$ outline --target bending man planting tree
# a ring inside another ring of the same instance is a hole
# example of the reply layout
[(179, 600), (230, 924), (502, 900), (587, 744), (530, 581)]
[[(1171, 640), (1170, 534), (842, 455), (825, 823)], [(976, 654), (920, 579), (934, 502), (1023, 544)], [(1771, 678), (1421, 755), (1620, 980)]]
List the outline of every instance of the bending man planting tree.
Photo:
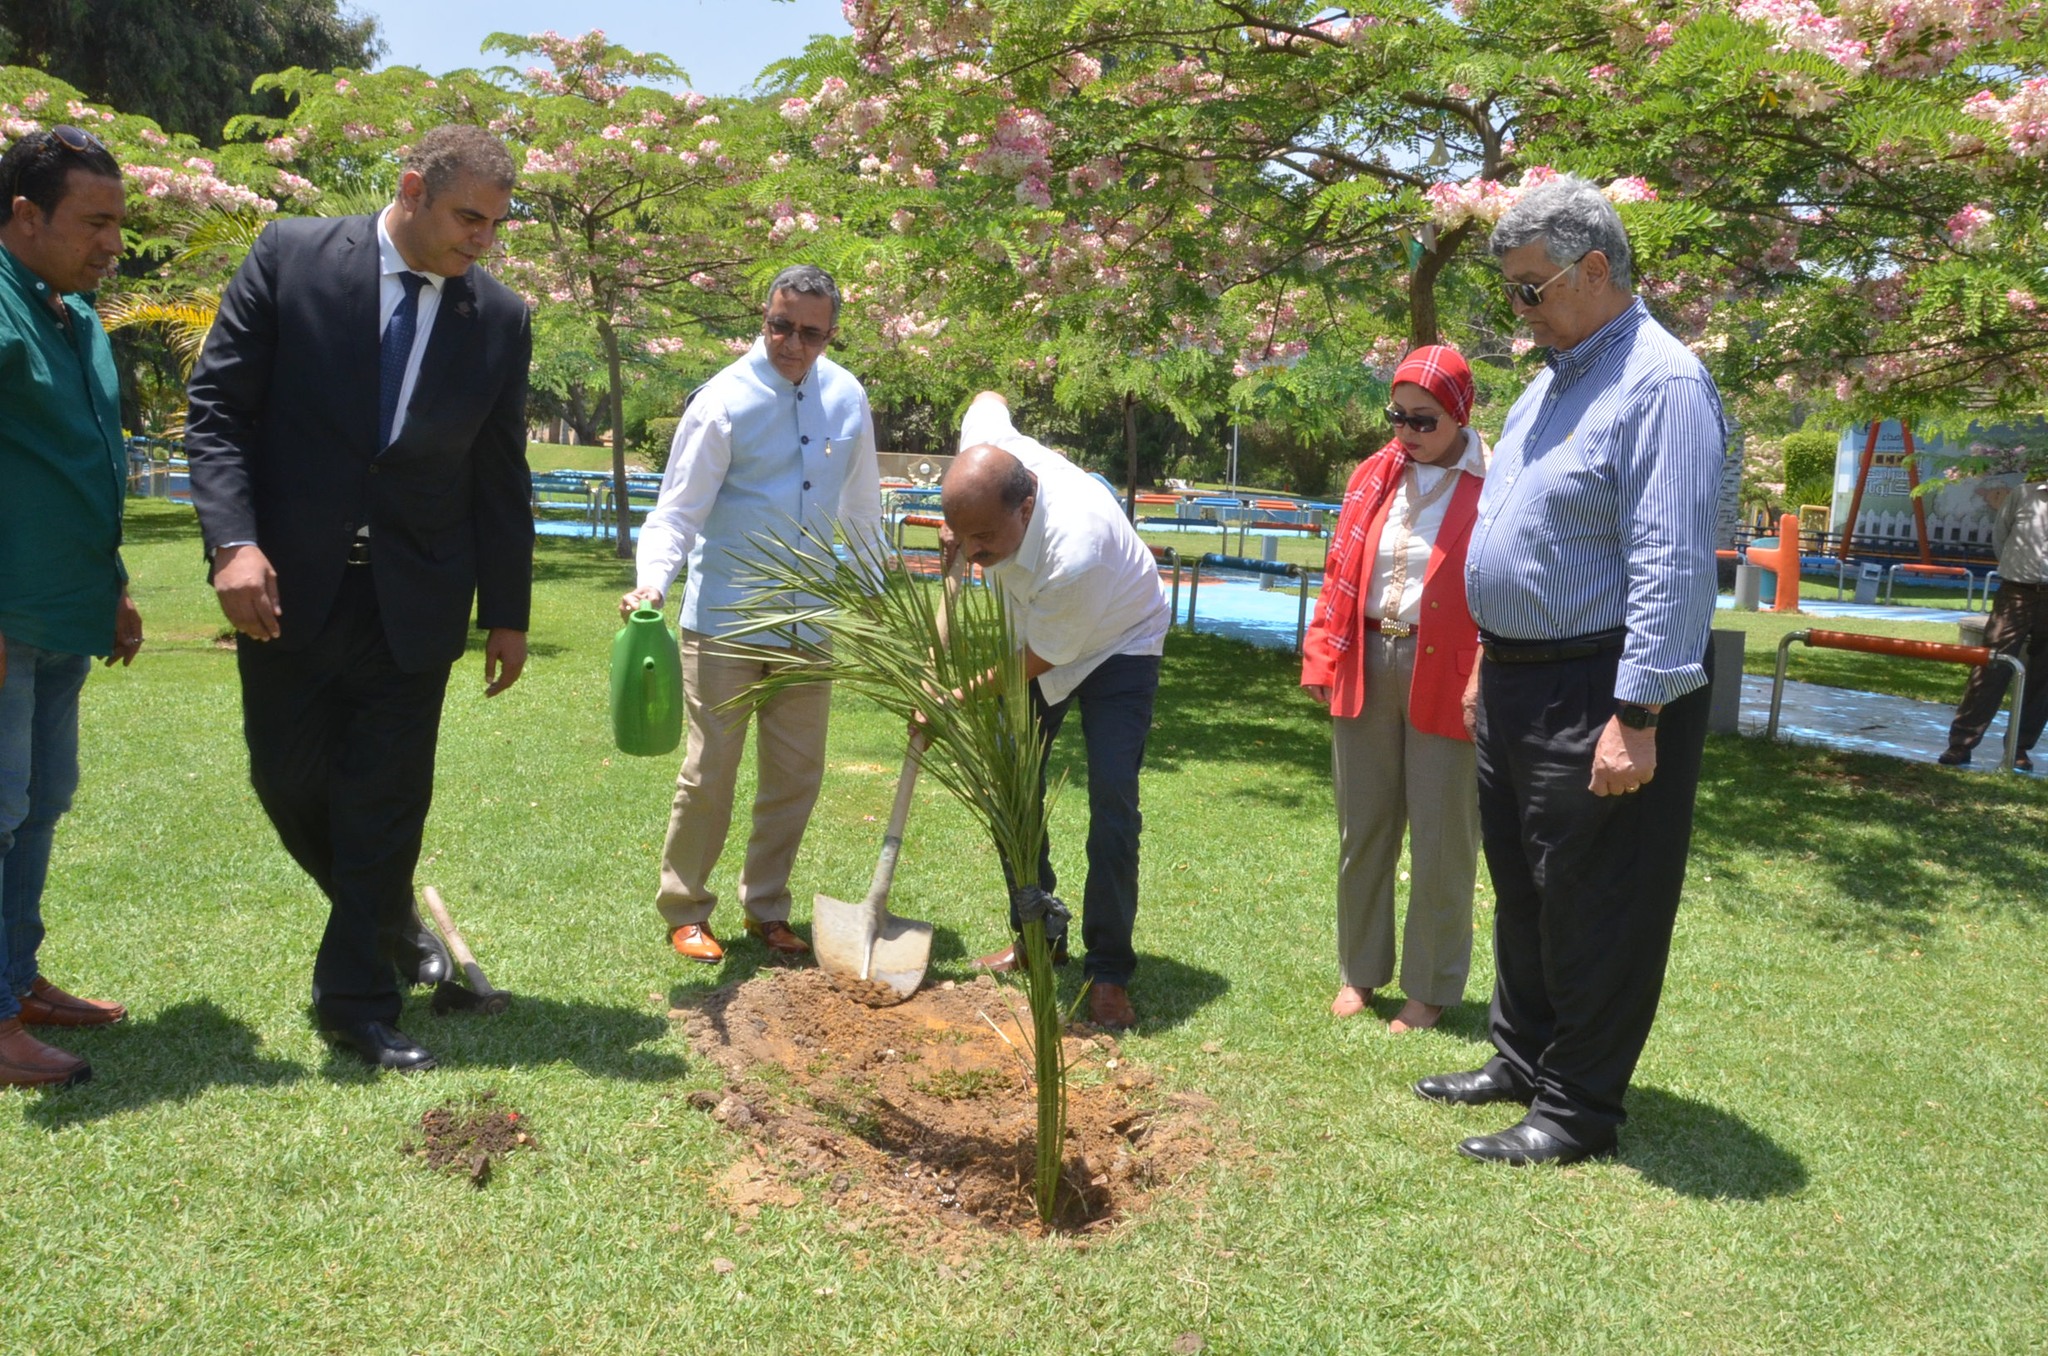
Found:
[[(1101, 1027), (1128, 1028), (1137, 1021), (1127, 990), (1136, 962), (1132, 940), (1138, 901), (1139, 777), (1170, 617), (1154, 560), (1111, 494), (1059, 454), (1017, 431), (1003, 396), (983, 391), (962, 421), (961, 452), (942, 481), (942, 553), (949, 568), (957, 552), (981, 567), (1004, 596), (1031, 684), (1033, 705), (1049, 751), (1070, 707), (1079, 708), (1087, 765), (1090, 814), (1082, 927), (1091, 1019)], [(1056, 908), (1046, 927), (1056, 962), (1066, 957), (1065, 914)], [(978, 962), (991, 970), (1009, 971), (1019, 964), (1019, 947), (1014, 944)], [(1048, 843), (1040, 858), (1039, 883), (1048, 894), (1057, 887)]]

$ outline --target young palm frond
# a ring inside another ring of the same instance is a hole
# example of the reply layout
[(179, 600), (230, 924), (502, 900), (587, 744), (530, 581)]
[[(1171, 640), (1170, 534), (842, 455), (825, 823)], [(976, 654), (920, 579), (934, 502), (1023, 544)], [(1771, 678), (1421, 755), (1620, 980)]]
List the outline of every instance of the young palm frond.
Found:
[(1036, 886), (1050, 800), (1058, 787), (1040, 789), (1044, 739), (1035, 716), (1022, 658), (999, 589), (962, 589), (941, 641), (936, 589), (875, 546), (851, 543), (846, 565), (835, 559), (830, 542), (810, 539), (800, 548), (757, 537), (759, 591), (741, 610), (745, 620), (732, 639), (756, 638), (756, 652), (772, 662), (772, 671), (737, 701), (752, 705), (794, 685), (830, 681), (868, 697), (906, 722), (923, 719), (929, 741), (921, 768), (961, 802), (990, 834), (1010, 883), (1020, 910), (1038, 1109), (1034, 1202), (1042, 1222), (1051, 1223), (1063, 1161), (1066, 1074), (1059, 1007), (1046, 926), (1049, 897)]
[(205, 289), (196, 289), (183, 294), (168, 297), (129, 293), (107, 299), (100, 305), (100, 317), (104, 328), (110, 331), (139, 326), (157, 326), (163, 330), (180, 365), (182, 377), (188, 378), (218, 311), (219, 293)]

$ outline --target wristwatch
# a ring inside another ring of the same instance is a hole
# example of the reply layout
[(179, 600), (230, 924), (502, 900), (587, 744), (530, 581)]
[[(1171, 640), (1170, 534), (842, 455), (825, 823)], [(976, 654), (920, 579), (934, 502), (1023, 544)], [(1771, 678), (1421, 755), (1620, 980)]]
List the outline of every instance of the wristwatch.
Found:
[(1623, 701), (1617, 704), (1616, 717), (1622, 725), (1635, 730), (1648, 730), (1658, 727), (1659, 712), (1641, 704)]

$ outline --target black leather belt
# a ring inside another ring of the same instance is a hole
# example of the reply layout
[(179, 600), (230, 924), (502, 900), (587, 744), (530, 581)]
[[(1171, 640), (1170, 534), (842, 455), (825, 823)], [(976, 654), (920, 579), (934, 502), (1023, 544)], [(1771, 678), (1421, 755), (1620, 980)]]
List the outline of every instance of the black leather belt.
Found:
[(358, 536), (351, 539), (346, 560), (347, 564), (353, 566), (366, 566), (371, 563), (370, 552), (370, 540), (366, 537)]
[(1562, 662), (1587, 658), (1622, 650), (1626, 636), (1625, 628), (1555, 640), (1525, 640), (1500, 638), (1482, 634), (1482, 643), (1486, 659), (1491, 662), (1506, 664), (1532, 664)]

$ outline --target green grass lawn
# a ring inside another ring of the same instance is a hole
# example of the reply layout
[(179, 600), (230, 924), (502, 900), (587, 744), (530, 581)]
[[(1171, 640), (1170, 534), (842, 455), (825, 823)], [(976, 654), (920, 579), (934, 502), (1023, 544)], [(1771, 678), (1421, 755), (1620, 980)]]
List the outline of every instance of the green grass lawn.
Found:
[[(905, 1246), (893, 1230), (836, 1214), (821, 1188), (745, 1220), (720, 1207), (710, 1185), (748, 1146), (683, 1101), (719, 1079), (665, 1014), (751, 967), (749, 946), (723, 971), (686, 967), (668, 949), (650, 900), (676, 759), (627, 759), (609, 746), (606, 649), (629, 572), (598, 543), (542, 541), (532, 663), (519, 687), (486, 703), (474, 652), (451, 685), (421, 882), (439, 885), (494, 979), (520, 996), (504, 1018), (435, 1018), (418, 997), (405, 1022), (444, 1062), (422, 1078), (378, 1077), (329, 1051), (307, 1026), (305, 985), (325, 910), (283, 853), (246, 785), (233, 663), (201, 574), (190, 511), (143, 502), (131, 510), (129, 562), (151, 640), (133, 670), (97, 671), (84, 698), (85, 784), (59, 838), (43, 964), (60, 984), (132, 1004), (130, 1022), (63, 1042), (95, 1062), (94, 1082), (61, 1095), (0, 1094), (0, 1348), (8, 1352), (1186, 1352), (1356, 1352), (2018, 1352), (2048, 1341), (2048, 1155), (2043, 1071), (2048, 785), (1730, 738), (1709, 743), (1692, 867), (1661, 1015), (1635, 1083), (1620, 1160), (1561, 1171), (1490, 1170), (1457, 1157), (1454, 1142), (1512, 1117), (1424, 1105), (1407, 1088), (1418, 1075), (1480, 1063), (1492, 969), (1484, 877), (1470, 998), (1435, 1031), (1394, 1039), (1374, 1020), (1332, 1021), (1334, 837), (1324, 722), (1296, 692), (1294, 659), (1199, 635), (1171, 638), (1148, 765), (1137, 1003), (1146, 1023), (1123, 1049), (1170, 1088), (1215, 1099), (1215, 1164), (1129, 1226), (1090, 1241), (999, 1239), (950, 1259)], [(893, 905), (937, 924), (935, 979), (957, 978), (1004, 934), (1001, 880), (965, 816), (926, 781), (913, 812)], [(797, 868), (796, 891), (852, 895), (867, 884), (904, 743), (900, 726), (847, 698), (836, 708), (825, 792)], [(504, 1159), (486, 1188), (428, 1172), (398, 1151), (425, 1109), (487, 1091), (524, 1113), (542, 1148)], [(1056, 856), (1077, 896), (1085, 808), (1078, 781), (1055, 811)]]
[[(610, 472), (612, 465), (611, 451), (608, 447), (568, 445), (535, 442), (528, 445), (528, 464), (532, 471), (568, 470)], [(637, 467), (640, 460), (637, 456), (629, 456), (629, 465)]]

